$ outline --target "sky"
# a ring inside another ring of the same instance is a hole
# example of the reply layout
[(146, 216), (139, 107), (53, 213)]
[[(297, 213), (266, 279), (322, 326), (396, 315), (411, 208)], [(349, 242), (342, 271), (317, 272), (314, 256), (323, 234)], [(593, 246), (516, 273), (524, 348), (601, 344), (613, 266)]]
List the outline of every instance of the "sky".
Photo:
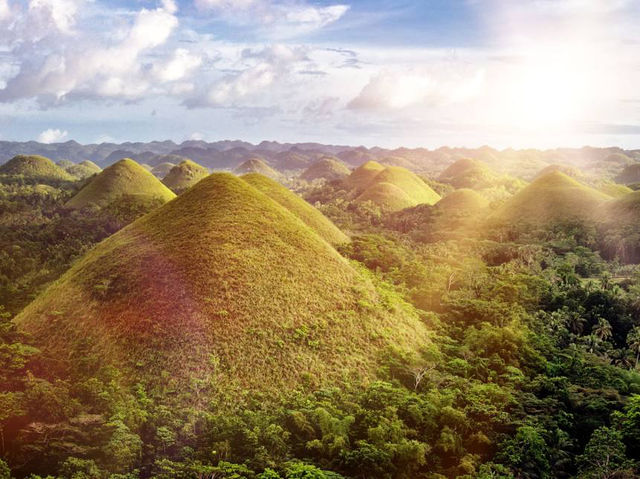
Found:
[(88, 0), (0, 0), (0, 140), (59, 142), (72, 139), (84, 143), (190, 139), (303, 142), (392, 147), (482, 146), (526, 148), (578, 147), (583, 145), (640, 148), (640, 1), (636, 0)]

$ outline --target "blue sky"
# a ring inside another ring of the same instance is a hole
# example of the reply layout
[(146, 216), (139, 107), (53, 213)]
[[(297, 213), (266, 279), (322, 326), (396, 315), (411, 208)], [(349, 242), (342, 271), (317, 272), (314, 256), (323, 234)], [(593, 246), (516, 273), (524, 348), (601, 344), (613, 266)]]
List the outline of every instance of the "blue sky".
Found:
[(537, 147), (596, 145), (640, 146), (640, 35), (636, 29), (640, 11), (635, 0), (336, 0), (0, 0), (0, 139), (86, 142), (206, 139), (306, 141), (374, 146), (456, 146)]

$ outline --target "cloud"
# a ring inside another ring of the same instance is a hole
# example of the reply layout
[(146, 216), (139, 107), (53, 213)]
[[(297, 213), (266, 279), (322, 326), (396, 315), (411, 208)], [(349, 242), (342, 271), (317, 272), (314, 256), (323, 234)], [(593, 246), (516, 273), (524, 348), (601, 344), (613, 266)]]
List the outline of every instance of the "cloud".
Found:
[(48, 129), (42, 132), (41, 132), (36, 141), (47, 144), (52, 143), (56, 143), (60, 142), (68, 136), (67, 130), (63, 131), (59, 129)]
[(264, 27), (262, 33), (274, 37), (291, 37), (317, 30), (337, 21), (349, 10), (349, 6), (344, 4), (338, 4), (326, 6), (315, 6), (301, 0), (278, 1), (274, 0), (195, 0), (196, 7), (203, 12), (210, 12), (227, 21), (234, 24)]
[[(15, 45), (11, 51), (17, 66), (17, 72), (7, 80), (4, 88), (0, 90), (0, 101), (6, 102), (24, 98), (36, 98), (43, 106), (51, 106), (73, 98), (97, 98), (136, 99), (153, 89), (157, 81), (170, 82), (181, 77), (180, 69), (187, 70), (197, 61), (184, 50), (174, 52), (174, 57), (161, 65), (147, 64), (145, 56), (161, 45), (165, 44), (178, 25), (175, 2), (165, 0), (158, 9), (140, 9), (127, 26), (115, 31), (99, 32), (90, 24), (78, 31), (72, 31), (78, 11), (77, 5), (70, 0), (32, 0), (27, 11), (21, 12), (21, 17), (8, 29), (9, 43)], [(25, 42), (25, 29), (33, 29), (33, 25), (40, 25), (39, 35)]]
[(476, 95), (484, 80), (484, 72), (480, 69), (469, 75), (465, 70), (453, 74), (450, 69), (445, 69), (451, 74), (446, 74), (439, 68), (435, 69), (417, 68), (397, 71), (393, 70), (384, 70), (372, 76), (359, 94), (348, 103), (348, 108), (354, 110), (399, 110), (414, 106), (445, 103), (452, 103), (464, 101)]
[(286, 77), (293, 71), (295, 65), (307, 59), (305, 49), (300, 47), (292, 47), (284, 45), (273, 45), (260, 49), (244, 49), (241, 53), (239, 61), (242, 68), (225, 76), (212, 84), (206, 86), (195, 96), (186, 100), (185, 104), (190, 108), (205, 107), (236, 107), (238, 102), (255, 96), (272, 87), (278, 88), (280, 83), (286, 81)]
[(163, 82), (170, 82), (179, 80), (187, 76), (191, 72), (202, 64), (202, 57), (183, 48), (179, 48), (174, 51), (172, 57), (165, 62), (155, 64), (152, 68), (152, 72), (155, 78)]
[(11, 12), (8, 2), (8, 0), (0, 0), (0, 23), (1, 23), (9, 19)]

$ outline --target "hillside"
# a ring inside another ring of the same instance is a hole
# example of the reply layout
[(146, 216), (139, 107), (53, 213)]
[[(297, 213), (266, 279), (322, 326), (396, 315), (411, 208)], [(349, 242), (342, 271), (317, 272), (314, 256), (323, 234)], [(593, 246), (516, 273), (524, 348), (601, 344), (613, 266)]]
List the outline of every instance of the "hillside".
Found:
[(577, 168), (572, 166), (559, 164), (551, 164), (542, 169), (536, 176), (535, 178), (541, 177), (553, 172), (560, 172), (566, 175), (579, 181), (584, 180), (585, 174)]
[(385, 167), (376, 161), (367, 161), (354, 170), (349, 176), (344, 179), (344, 185), (349, 189), (359, 192), (363, 191), (371, 182), (376, 175), (385, 169)]
[(463, 158), (456, 161), (444, 170), (439, 177), (438, 181), (450, 184), (456, 188), (485, 188), (490, 186), (499, 177), (488, 165), (481, 161), (469, 158)]
[(385, 211), (397, 211), (414, 206), (417, 204), (407, 193), (397, 186), (388, 182), (376, 182), (368, 188), (356, 198), (357, 202), (371, 201)]
[(628, 185), (638, 183), (640, 182), (640, 163), (634, 163), (625, 167), (615, 179), (617, 183)]
[(162, 181), (167, 187), (177, 194), (179, 194), (187, 189), (205, 177), (209, 175), (209, 171), (204, 167), (192, 161), (187, 159), (172, 168)]
[(624, 196), (634, 191), (627, 186), (619, 184), (609, 181), (605, 181), (599, 183), (596, 187), (597, 190), (605, 194), (614, 198), (619, 198)]
[(348, 167), (338, 160), (331, 158), (322, 158), (315, 162), (301, 174), (300, 178), (309, 182), (320, 179), (324, 179), (329, 181), (342, 179), (348, 176), (351, 172)]
[(88, 159), (77, 164), (73, 164), (67, 167), (66, 171), (73, 176), (79, 179), (85, 179), (89, 177), (102, 171), (100, 167)]
[[(412, 310), (387, 293), (380, 293), (369, 280), (293, 214), (240, 178), (224, 173), (212, 174), (174, 200), (146, 215), (96, 246), (16, 318), (19, 329), (31, 334), (45, 357), (64, 358), (81, 357), (89, 349), (94, 363), (56, 362), (56, 367), (84, 377), (95, 373), (95, 369), (114, 365), (122, 374), (121, 383), (153, 389), (160, 403), (176, 402), (193, 407), (208, 407), (212, 396), (218, 411), (241, 406), (245, 397), (273, 401), (284, 392), (321, 386), (325, 388), (355, 379), (359, 384), (375, 377), (381, 353), (390, 348), (409, 357), (428, 342), (428, 332)], [(197, 395), (192, 389), (199, 384)]]
[(258, 173), (267, 177), (275, 179), (279, 178), (281, 176), (279, 172), (270, 167), (265, 161), (259, 158), (253, 158), (245, 161), (236, 168), (235, 167), (234, 173), (237, 175), (242, 175), (250, 173)]
[(443, 212), (454, 214), (458, 213), (467, 215), (476, 213), (489, 207), (489, 201), (485, 199), (485, 198), (474, 190), (462, 188), (449, 193), (436, 203), (435, 207), (439, 210)]
[(603, 193), (582, 184), (559, 171), (554, 171), (544, 176), (540, 177), (509, 199), (492, 216), (492, 220), (514, 227), (518, 225), (543, 226), (558, 223), (591, 221), (597, 207), (611, 198)]
[(38, 155), (19, 155), (14, 157), (6, 163), (0, 166), (0, 179), (15, 180), (24, 180), (28, 182), (34, 182), (46, 184), (54, 182), (74, 181), (74, 178), (68, 173), (49, 159)]
[(155, 166), (151, 169), (151, 173), (155, 176), (159, 178), (164, 178), (170, 172), (172, 168), (176, 166), (176, 164), (169, 162), (162, 162)]
[(66, 206), (73, 208), (82, 208), (89, 205), (106, 206), (121, 197), (128, 196), (142, 200), (152, 199), (165, 202), (174, 198), (175, 194), (165, 186), (155, 177), (151, 173), (131, 159), (122, 159), (104, 170), (99, 174), (67, 202)]
[(257, 173), (251, 173), (242, 176), (241, 178), (288, 210), (300, 219), (309, 227), (325, 240), (331, 244), (336, 245), (348, 242), (349, 238), (341, 231), (327, 218), (309, 203), (301, 198), (284, 186), (273, 180)]

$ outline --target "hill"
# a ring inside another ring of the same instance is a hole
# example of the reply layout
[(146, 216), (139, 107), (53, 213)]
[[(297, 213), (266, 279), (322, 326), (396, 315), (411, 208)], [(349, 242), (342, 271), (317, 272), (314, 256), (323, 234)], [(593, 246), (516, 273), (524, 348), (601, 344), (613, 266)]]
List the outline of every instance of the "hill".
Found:
[(168, 175), (172, 168), (176, 166), (176, 164), (168, 162), (162, 162), (155, 166), (151, 169), (151, 173), (155, 176), (159, 178), (163, 178)]
[(436, 203), (435, 207), (442, 212), (451, 213), (474, 214), (489, 207), (489, 201), (474, 190), (462, 188), (449, 193)]
[(537, 179), (510, 198), (492, 215), (492, 219), (499, 223), (511, 225), (546, 226), (559, 223), (591, 221), (596, 210), (603, 202), (612, 199), (603, 193), (582, 184), (559, 171), (554, 171)]
[(357, 202), (371, 201), (385, 211), (397, 211), (414, 206), (417, 204), (409, 195), (396, 185), (388, 182), (376, 182), (368, 188), (356, 198)]
[(499, 177), (488, 165), (481, 161), (469, 158), (463, 158), (456, 161), (444, 170), (438, 178), (439, 181), (450, 184), (456, 188), (485, 188), (490, 186)]
[(172, 168), (162, 181), (165, 185), (177, 194), (181, 193), (205, 177), (209, 175), (209, 171), (204, 167), (192, 161), (187, 159)]
[(30, 182), (47, 184), (52, 182), (56, 183), (68, 181), (74, 181), (74, 178), (68, 173), (49, 159), (42, 156), (34, 155), (17, 155), (4, 164), (0, 166), (0, 176), (8, 180), (23, 180)]
[(233, 172), (237, 175), (242, 175), (250, 173), (258, 173), (267, 177), (275, 179), (279, 178), (281, 176), (279, 172), (270, 167), (265, 161), (259, 158), (253, 158), (245, 161), (238, 166)]
[(154, 199), (165, 202), (174, 198), (175, 194), (165, 186), (149, 172), (131, 159), (122, 159), (104, 170), (99, 174), (67, 202), (66, 206), (73, 208), (82, 208), (91, 204), (99, 206), (106, 206), (122, 196), (130, 196), (141, 200)]
[(546, 175), (552, 172), (560, 172), (572, 178), (576, 179), (580, 181), (584, 180), (585, 174), (577, 168), (572, 166), (567, 165), (555, 164), (551, 164), (542, 169), (536, 176), (535, 179)]
[(352, 189), (356, 192), (362, 192), (371, 182), (376, 175), (385, 169), (385, 167), (376, 161), (367, 161), (354, 170), (349, 176), (344, 179), (344, 184), (348, 189)]
[(633, 163), (633, 164), (626, 166), (615, 179), (617, 183), (628, 185), (640, 182), (640, 163)]
[[(241, 406), (245, 400), (273, 402), (288, 391), (339, 385), (345, 381), (361, 383), (375, 378), (382, 353), (391, 349), (405, 356), (413, 355), (430, 340), (428, 332), (413, 310), (389, 293), (377, 289), (366, 274), (357, 270), (297, 217), (244, 180), (227, 173), (214, 173), (159, 209), (153, 211), (97, 245), (15, 319), (19, 329), (30, 334), (46, 358), (57, 358), (56, 366), (68, 375), (91, 376), (98, 369), (113, 366), (121, 373), (120, 383), (154, 391), (161, 404), (169, 402), (195, 407), (210, 407), (212, 399), (218, 411)], [(81, 357), (89, 350), (94, 364), (64, 359)]]
[(89, 177), (102, 171), (100, 167), (88, 159), (80, 163), (69, 166), (66, 170), (69, 174), (79, 179), (85, 179)]
[(609, 181), (605, 181), (598, 184), (596, 188), (599, 191), (605, 194), (614, 198), (619, 198), (633, 192), (633, 190), (627, 186), (619, 184)]
[(322, 158), (315, 162), (301, 174), (300, 178), (310, 182), (319, 179), (324, 179), (329, 181), (341, 179), (347, 177), (351, 172), (349, 168), (337, 159), (329, 158)]
[(349, 238), (341, 231), (327, 218), (309, 203), (301, 198), (284, 186), (273, 180), (257, 173), (250, 173), (241, 177), (241, 178), (288, 210), (300, 219), (309, 227), (325, 240), (331, 244), (336, 245), (348, 242)]

